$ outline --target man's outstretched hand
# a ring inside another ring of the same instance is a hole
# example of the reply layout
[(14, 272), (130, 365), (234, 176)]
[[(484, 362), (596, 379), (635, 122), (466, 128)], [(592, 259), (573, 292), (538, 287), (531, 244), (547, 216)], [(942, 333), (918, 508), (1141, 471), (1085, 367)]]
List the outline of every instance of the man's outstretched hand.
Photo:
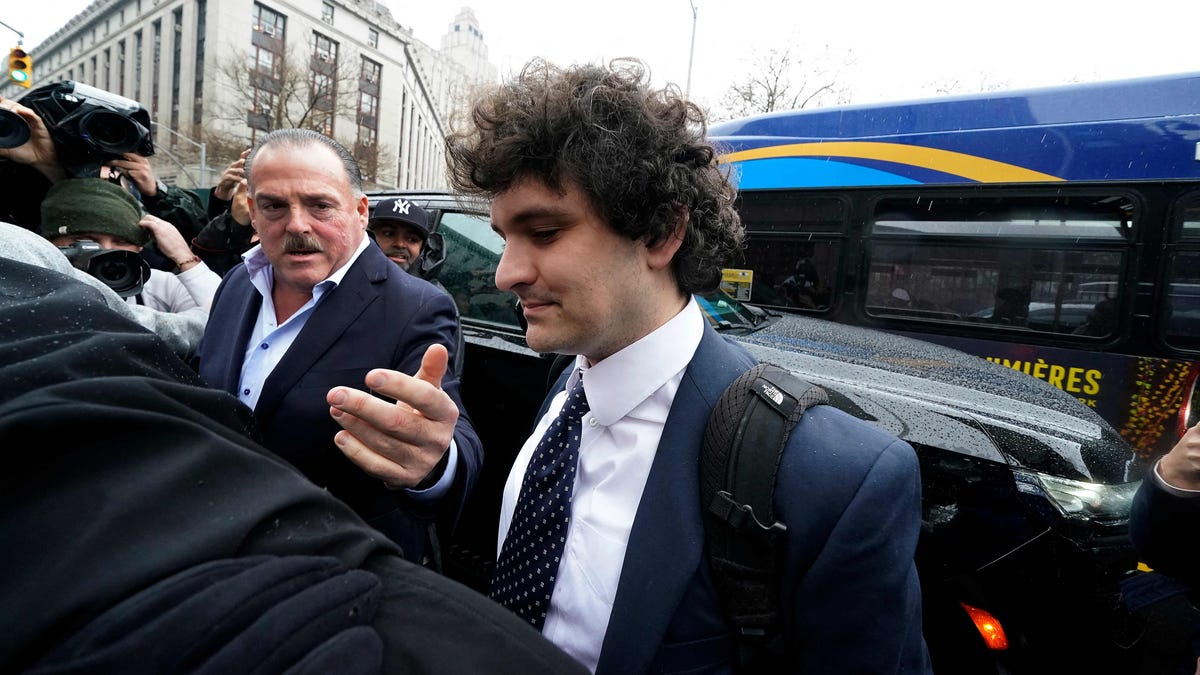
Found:
[(394, 399), (394, 403), (350, 387), (334, 387), (327, 395), (331, 416), (344, 428), (334, 436), (335, 443), (349, 459), (370, 475), (380, 478), (391, 488), (415, 487), (434, 469), (449, 448), (459, 414), (458, 406), (440, 387), (448, 366), (448, 352), (444, 346), (434, 344), (425, 351), (419, 371), (413, 376), (387, 369), (375, 369), (366, 374), (365, 383), (374, 393)]

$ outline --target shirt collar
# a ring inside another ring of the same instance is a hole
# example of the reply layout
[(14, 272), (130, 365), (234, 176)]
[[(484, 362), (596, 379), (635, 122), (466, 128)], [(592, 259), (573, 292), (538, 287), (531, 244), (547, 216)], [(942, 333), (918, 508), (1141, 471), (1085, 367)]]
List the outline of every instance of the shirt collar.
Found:
[[(252, 279), (261, 277), (267, 280), (273, 279), (273, 269), (260, 243), (256, 245), (242, 254), (242, 258), (245, 262), (247, 271)], [(321, 288), (332, 288), (340, 284), (346, 273), (371, 243), (369, 237), (365, 232), (356, 251), (347, 262), (316, 285)]]
[[(589, 407), (598, 424), (609, 426), (626, 416), (688, 366), (703, 335), (704, 319), (695, 298), (691, 298), (682, 310), (668, 322), (646, 336), (590, 367), (585, 357), (577, 356), (576, 368), (579, 373), (586, 373), (585, 388)], [(568, 384), (568, 389), (580, 375), (573, 373)]]

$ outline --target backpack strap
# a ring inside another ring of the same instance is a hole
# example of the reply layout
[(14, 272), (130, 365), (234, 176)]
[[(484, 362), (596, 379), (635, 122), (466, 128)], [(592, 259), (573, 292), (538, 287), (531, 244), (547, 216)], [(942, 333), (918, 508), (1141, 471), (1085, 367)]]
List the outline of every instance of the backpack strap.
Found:
[(733, 381), (721, 396), (707, 423), (701, 455), (701, 504), (704, 509), (708, 556), (715, 588), (724, 614), (737, 630), (738, 670), (758, 670), (752, 665), (778, 635), (780, 567), (779, 537), (788, 527), (774, 518), (774, 497), (778, 467), (790, 433), (809, 406), (828, 402), (826, 390), (794, 377), (789, 371), (771, 364), (757, 364)]

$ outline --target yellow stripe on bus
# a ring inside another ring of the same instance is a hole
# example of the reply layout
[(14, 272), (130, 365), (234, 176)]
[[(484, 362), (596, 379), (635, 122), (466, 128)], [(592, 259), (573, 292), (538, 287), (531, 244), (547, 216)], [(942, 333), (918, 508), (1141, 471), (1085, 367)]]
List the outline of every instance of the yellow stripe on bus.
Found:
[(1010, 164), (952, 151), (902, 144), (871, 142), (816, 142), (773, 146), (729, 153), (720, 157), (723, 163), (761, 159), (791, 157), (842, 157), (885, 161), (914, 166), (950, 174), (980, 182), (1017, 182), (1064, 181), (1062, 178)]

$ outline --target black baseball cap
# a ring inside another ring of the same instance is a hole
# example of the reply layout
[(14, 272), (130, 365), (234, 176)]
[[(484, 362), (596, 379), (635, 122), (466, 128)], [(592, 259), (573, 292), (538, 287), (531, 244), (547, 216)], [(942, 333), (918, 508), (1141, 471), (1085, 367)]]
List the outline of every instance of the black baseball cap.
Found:
[(427, 238), (430, 231), (427, 211), (415, 203), (402, 197), (384, 199), (377, 203), (368, 222), (368, 229), (374, 229), (378, 224), (389, 223), (403, 223), (414, 227), (420, 231), (423, 237)]

